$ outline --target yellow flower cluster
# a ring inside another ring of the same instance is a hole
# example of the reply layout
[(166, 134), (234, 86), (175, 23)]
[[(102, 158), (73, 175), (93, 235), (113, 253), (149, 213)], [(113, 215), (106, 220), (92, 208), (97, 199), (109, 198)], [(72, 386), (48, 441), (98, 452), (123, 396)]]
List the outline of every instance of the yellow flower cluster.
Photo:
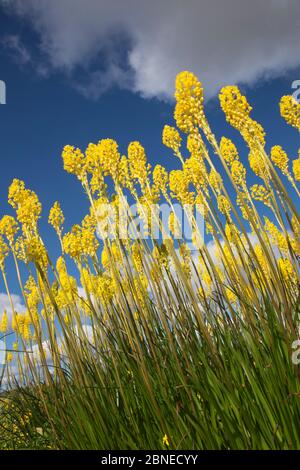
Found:
[(251, 150), (249, 154), (249, 163), (252, 170), (255, 174), (264, 180), (267, 180), (269, 177), (269, 171), (267, 165), (263, 156), (256, 150)]
[(23, 243), (23, 247), (25, 255), (25, 259), (27, 263), (32, 262), (36, 263), (45, 269), (48, 264), (48, 257), (46, 249), (43, 243), (40, 238), (41, 237), (35, 236), (37, 237), (32, 237), (28, 239), (24, 239)]
[(8, 320), (8, 316), (6, 311), (4, 311), (0, 321), (0, 333), (6, 333), (8, 330), (9, 325)]
[(214, 169), (212, 169), (209, 175), (209, 183), (210, 185), (218, 195), (220, 195), (222, 190), (222, 178), (220, 174)]
[(278, 145), (271, 147), (271, 158), (274, 163), (284, 174), (288, 174), (289, 170), (288, 169), (288, 165), (289, 161), (288, 157), (286, 153), (282, 148), (282, 147)]
[(147, 185), (148, 179), (148, 175), (149, 167), (147, 161), (145, 150), (139, 142), (135, 141), (129, 144), (128, 149), (128, 155), (129, 167), (131, 178), (138, 181), (143, 189)]
[(300, 150), (299, 153), (299, 158), (294, 160), (293, 161), (293, 172), (295, 179), (295, 180), (300, 182)]
[(8, 241), (11, 246), (13, 245), (15, 236), (18, 231), (18, 225), (15, 219), (11, 216), (6, 215), (5, 217), (4, 215), (0, 221), (0, 234), (6, 237)]
[(229, 166), (231, 166), (232, 165), (234, 161), (239, 160), (239, 155), (236, 147), (233, 142), (229, 139), (228, 138), (222, 137), (220, 144), (220, 148), (221, 154), (224, 159)]
[(181, 137), (177, 129), (171, 126), (165, 125), (163, 129), (163, 137), (162, 135), (163, 144), (173, 150), (175, 154), (178, 154), (181, 144)]
[(194, 195), (189, 190), (189, 182), (185, 172), (181, 170), (172, 170), (169, 175), (169, 185), (172, 197), (177, 198), (180, 203), (185, 204), (193, 204), (194, 200)]
[(259, 144), (264, 146), (265, 142), (265, 134), (262, 126), (251, 118), (250, 115), (252, 108), (249, 104), (245, 96), (241, 94), (240, 89), (236, 86), (228, 86), (221, 89), (219, 97), (221, 107), (225, 114), (227, 121), (240, 132), (243, 137), (248, 144), (250, 148), (255, 147)]
[(289, 95), (288, 95), (281, 97), (280, 106), (280, 110), (281, 116), (285, 119), (287, 123), (299, 130), (300, 130), (300, 105), (296, 100), (295, 98)]
[(289, 249), (288, 245), (288, 241), (284, 234), (278, 229), (275, 224), (270, 221), (266, 216), (265, 219), (265, 227), (266, 231), (270, 234), (272, 242), (277, 246), (279, 250), (285, 254), (287, 254)]
[(202, 85), (194, 74), (187, 71), (183, 71), (177, 75), (175, 86), (175, 93), (176, 103), (174, 115), (178, 128), (186, 133), (193, 133), (198, 126), (202, 124), (204, 119), (203, 96), (203, 90)]
[(62, 155), (64, 165), (64, 169), (69, 173), (76, 175), (80, 180), (84, 179), (86, 171), (86, 162), (84, 154), (79, 149), (74, 147), (70, 145), (66, 145), (63, 150)]
[[(38, 228), (42, 207), (37, 195), (26, 187), (23, 181), (14, 179), (9, 189), (8, 200), (16, 213), (16, 218), (6, 214), (0, 221), (0, 268), (5, 287), (9, 293), (9, 283), (6, 277), (7, 256), (11, 252), (26, 307), (24, 314), (13, 311), (11, 326), (22, 348), (36, 345), (41, 353), (46, 339), (51, 345), (52, 361), (60, 378), (60, 357), (65, 348), (71, 361), (74, 356), (81, 359), (81, 353), (87, 353), (94, 362), (96, 348), (106, 346), (107, 336), (126, 335), (132, 350), (136, 349), (135, 338), (142, 338), (146, 346), (152, 332), (153, 316), (160, 318), (161, 324), (180, 320), (182, 301), (199, 322), (201, 332), (206, 338), (206, 326), (200, 324), (202, 316), (230, 314), (230, 318), (246, 318), (249, 304), (257, 316), (264, 312), (264, 299), (266, 294), (278, 305), (295, 305), (298, 297), (300, 241), (299, 218), (294, 202), (300, 179), (300, 157), (292, 162), (294, 179), (289, 169), (289, 158), (280, 145), (273, 146), (269, 157), (264, 150), (264, 129), (250, 117), (251, 106), (236, 86), (222, 88), (220, 95), (221, 106), (230, 124), (240, 131), (249, 148), (249, 164), (254, 175), (247, 176), (247, 164), (230, 138), (222, 137), (219, 145), (205, 118), (202, 85), (194, 74), (184, 71), (176, 79), (176, 103), (174, 116), (178, 127), (165, 126), (162, 135), (163, 144), (172, 150), (179, 158), (176, 169), (168, 171), (161, 163), (152, 167), (148, 164), (145, 148), (137, 141), (129, 142), (127, 155), (121, 155), (117, 142), (111, 138), (89, 144), (84, 152), (70, 145), (64, 147), (62, 155), (65, 170), (78, 177), (89, 202), (89, 208), (81, 223), (74, 225), (69, 232), (64, 233), (65, 218), (59, 202), (55, 202), (47, 220), (57, 233), (61, 250), (56, 263), (51, 262)], [(124, 220), (120, 209), (125, 210), (130, 222), (135, 222), (135, 215), (131, 211), (129, 200), (133, 202), (141, 221), (154, 222), (158, 225), (158, 238), (149, 229), (144, 240), (135, 239), (132, 232), (120, 237), (120, 227), (115, 228), (110, 220), (111, 208), (117, 222)], [(297, 128), (298, 107), (287, 98), (281, 101), (282, 115)], [(168, 203), (168, 222), (171, 237), (161, 214), (154, 216), (153, 203)], [(7, 312), (3, 312), (0, 322), (0, 332), (5, 333), (11, 328)], [(198, 228), (195, 209), (203, 216), (208, 237)], [(91, 329), (93, 338), (84, 339), (84, 321)], [(27, 359), (31, 376), (32, 356), (24, 354), (24, 361), (19, 361), (23, 368)], [(183, 220), (189, 222), (191, 235), (188, 241)], [(26, 283), (22, 285), (23, 271), (27, 268)], [(58, 335), (64, 338), (64, 344), (58, 344)], [(284, 185), (281, 181), (282, 173), (287, 177)], [(255, 175), (264, 180), (257, 185)], [(289, 185), (294, 192), (291, 198), (288, 193)], [(164, 445), (169, 446), (169, 439), (165, 436)], [(247, 181), (254, 178), (248, 189)], [(54, 371), (48, 372), (51, 380)], [(25, 263), (21, 270), (20, 260)]]
[(271, 207), (270, 196), (270, 191), (268, 191), (265, 187), (261, 185), (256, 184), (251, 187), (251, 192), (253, 199), (263, 202), (265, 205)]
[(240, 161), (236, 160), (232, 163), (231, 168), (231, 172), (232, 178), (234, 182), (238, 187), (245, 188), (246, 186), (246, 170), (244, 166)]
[(222, 88), (220, 95), (220, 101), (221, 107), (224, 112), (226, 116), (227, 121), (234, 127), (238, 129), (243, 129), (245, 123), (249, 117), (252, 108), (247, 101), (246, 97), (241, 94), (239, 88), (236, 86), (229, 86)]
[(167, 187), (169, 179), (169, 177), (168, 173), (164, 167), (160, 165), (156, 165), (153, 170), (153, 174), (154, 192), (158, 193), (159, 195), (160, 191), (163, 195), (167, 195)]
[(285, 281), (294, 285), (297, 281), (297, 276), (295, 271), (291, 262), (288, 258), (280, 258), (279, 257), (278, 262), (279, 269)]
[(65, 222), (65, 218), (60, 206), (59, 202), (56, 201), (53, 206), (50, 210), (48, 221), (50, 225), (52, 225), (55, 230), (57, 234), (61, 235), (62, 230), (64, 222)]
[[(14, 179), (9, 189), (8, 199), (10, 204), (16, 209), (17, 216), (17, 220), (23, 225), (23, 232), (36, 232), (37, 228), (37, 223), (41, 213), (42, 207), (40, 202), (37, 196), (34, 192), (30, 190), (25, 188), (25, 183), (19, 180)], [(15, 226), (11, 220), (10, 220), (9, 224), (13, 224), (15, 231)]]
[(80, 225), (75, 225), (70, 232), (64, 235), (62, 242), (65, 253), (69, 255), (76, 260), (78, 260), (83, 256), (95, 257), (99, 244), (96, 238), (94, 233), (89, 230), (79, 226)]
[(0, 237), (0, 269), (3, 270), (4, 270), (4, 264), (5, 260), (8, 255), (9, 252), (8, 247), (1, 236)]
[(120, 155), (118, 150), (118, 146), (117, 142), (112, 139), (104, 139), (99, 141), (97, 150), (99, 157), (99, 161), (105, 175), (110, 175), (115, 181), (117, 178), (118, 172), (120, 159)]

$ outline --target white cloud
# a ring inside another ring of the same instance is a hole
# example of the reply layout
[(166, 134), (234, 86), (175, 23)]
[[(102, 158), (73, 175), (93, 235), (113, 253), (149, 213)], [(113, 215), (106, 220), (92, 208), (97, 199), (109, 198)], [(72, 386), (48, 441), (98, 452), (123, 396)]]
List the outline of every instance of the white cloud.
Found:
[(30, 63), (31, 61), (31, 57), (30, 53), (23, 43), (21, 41), (20, 37), (17, 35), (7, 35), (2, 38), (0, 43), (4, 48), (18, 64), (24, 65)]
[[(203, 82), (208, 96), (214, 95), (220, 86), (230, 83), (253, 83), (260, 77), (275, 76), (300, 65), (300, 15), (299, 0), (201, 0), (153, 0), (148, 2), (137, 0), (61, 0), (57, 3), (50, 0), (0, 0), (2, 4), (8, 5), (13, 12), (28, 19), (40, 36), (39, 47), (44, 56), (44, 64), (51, 69), (65, 71), (74, 79), (79, 90), (96, 98), (110, 87), (117, 85), (131, 89), (145, 96), (169, 97), (173, 92), (174, 77), (181, 69), (189, 69), (195, 72)], [(122, 58), (119, 45), (128, 38), (127, 66)], [(85, 72), (85, 79), (80, 81), (74, 69), (80, 65)], [(98, 69), (94, 69), (96, 57), (101, 57), (102, 63)]]
[[(12, 309), (10, 301), (8, 295), (4, 293), (0, 293), (0, 316), (2, 316), (2, 313), (6, 310), (9, 317), (10, 319), (12, 315)], [(11, 298), (14, 308), (16, 312), (21, 313), (25, 311), (26, 309), (24, 305), (20, 296), (15, 294), (11, 294)]]

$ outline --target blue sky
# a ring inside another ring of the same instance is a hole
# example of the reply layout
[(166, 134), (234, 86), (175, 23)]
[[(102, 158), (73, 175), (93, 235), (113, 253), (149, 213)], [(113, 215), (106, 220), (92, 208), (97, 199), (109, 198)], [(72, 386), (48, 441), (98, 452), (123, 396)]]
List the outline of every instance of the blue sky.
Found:
[[(29, 0), (32, 10), (23, 12), (13, 9), (0, 11), (0, 79), (5, 81), (7, 89), (7, 104), (0, 106), (1, 169), (0, 174), (0, 215), (11, 212), (7, 202), (7, 189), (13, 178), (23, 179), (27, 186), (36, 191), (43, 205), (43, 217), (40, 224), (42, 232), (54, 257), (57, 253), (57, 245), (54, 233), (48, 229), (47, 220), (49, 209), (55, 200), (59, 200), (66, 216), (66, 228), (82, 220), (87, 208), (85, 197), (76, 178), (64, 172), (61, 157), (62, 148), (66, 144), (78, 146), (83, 149), (90, 143), (108, 137), (116, 139), (122, 152), (126, 153), (128, 142), (138, 139), (144, 146), (151, 164), (161, 163), (169, 169), (179, 167), (179, 163), (161, 143), (161, 134), (164, 124), (173, 124), (173, 106), (170, 86), (159, 88), (157, 84), (151, 85), (151, 76), (135, 65), (143, 51), (141, 47), (133, 54), (127, 54), (132, 46), (131, 29), (114, 30), (108, 45), (103, 38), (106, 47), (102, 47), (101, 36), (97, 36), (98, 52), (91, 39), (86, 61), (74, 56), (74, 51), (67, 48), (47, 48), (53, 39), (53, 31), (60, 31), (55, 24), (55, 15), (47, 30), (45, 21), (47, 17), (34, 9), (36, 2)], [(240, 85), (254, 108), (253, 117), (264, 125), (267, 133), (267, 148), (275, 144), (281, 144), (295, 159), (300, 145), (299, 135), (280, 118), (278, 103), (281, 96), (292, 93), (291, 85), (294, 80), (300, 79), (299, 57), (294, 55), (294, 64), (291, 58), (282, 68), (272, 61), (267, 73), (263, 66), (257, 67), (257, 74), (248, 80), (245, 76)], [(190, 69), (196, 72), (200, 80), (202, 69), (210, 98), (206, 104), (208, 118), (218, 138), (224, 135), (231, 138), (238, 144), (241, 154), (246, 158), (246, 149), (237, 132), (228, 126), (215, 97), (217, 90), (232, 78), (234, 83), (239, 81), (232, 72), (219, 70), (217, 76), (213, 75), (214, 87), (210, 84), (205, 61), (200, 65), (201, 53), (190, 58)], [(168, 83), (167, 66), (162, 70), (158, 68), (153, 75), (153, 83), (161, 74), (161, 81)], [(271, 41), (274, 49), (282, 49), (281, 37), (274, 43), (266, 36), (266, 42)], [(117, 73), (110, 62), (110, 54), (116, 57)], [(12, 291), (17, 292), (16, 280), (12, 277)], [(207, 68), (214, 69), (210, 58), (206, 58)], [(145, 60), (149, 60), (151, 49), (146, 47)], [(258, 63), (265, 64), (257, 48)], [(255, 69), (255, 57), (251, 48), (251, 61)], [(147, 84), (144, 88), (140, 83), (144, 76)], [(20, 3), (1, 1), (0, 10), (7, 3)], [(173, 70), (181, 70), (180, 60)], [(74, 14), (74, 21), (78, 28), (78, 17)], [(293, 45), (298, 34), (289, 40)], [(48, 33), (43, 35), (42, 25)], [(73, 3), (78, 6), (81, 2), (77, 0)], [(187, 65), (183, 59), (182, 69)], [(241, 69), (241, 58), (237, 69)], [(47, 6), (47, 0), (40, 5)]]

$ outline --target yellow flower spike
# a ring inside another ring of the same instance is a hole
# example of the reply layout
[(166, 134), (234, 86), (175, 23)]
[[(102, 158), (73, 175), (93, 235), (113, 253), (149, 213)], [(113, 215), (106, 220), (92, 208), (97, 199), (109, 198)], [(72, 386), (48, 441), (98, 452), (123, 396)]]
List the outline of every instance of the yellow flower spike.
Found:
[(32, 191), (27, 189), (23, 189), (19, 195), (16, 205), (17, 220), (23, 225), (23, 232), (30, 231), (35, 232), (38, 220), (41, 214), (42, 208), (41, 204), (36, 194)]
[(118, 181), (121, 186), (125, 188), (131, 189), (133, 185), (130, 179), (129, 167), (129, 163), (127, 157), (123, 155), (120, 160), (118, 170)]
[(23, 336), (25, 323), (25, 315), (23, 314), (18, 313), (14, 312), (12, 318), (12, 330), (17, 334)]
[(293, 215), (291, 222), (292, 228), (294, 233), (297, 237), (299, 240), (300, 243), (300, 226), (298, 222), (296, 217), (294, 216)]
[(291, 283), (296, 285), (297, 283), (297, 275), (291, 262), (288, 258), (279, 258), (277, 262), (278, 263), (278, 267), (282, 275), (283, 279), (287, 282), (291, 282)]
[(239, 239), (240, 233), (237, 227), (232, 223), (226, 223), (225, 228), (225, 233), (227, 238), (229, 242), (237, 246), (239, 242)]
[(177, 239), (182, 237), (182, 230), (178, 219), (175, 213), (173, 212), (171, 212), (169, 216), (168, 222), (169, 232), (175, 236), (173, 237)]
[(277, 247), (279, 249), (285, 254), (289, 252), (288, 242), (284, 234), (277, 228), (275, 224), (270, 221), (267, 217), (264, 217), (265, 221), (265, 230), (270, 234), (271, 240)]
[(197, 189), (200, 186), (206, 193), (207, 191), (208, 174), (206, 168), (204, 159), (199, 158), (197, 154), (192, 154), (190, 158), (186, 159), (183, 166), (184, 173), (188, 182), (192, 183)]
[(203, 96), (203, 88), (201, 83), (193, 73), (186, 71), (177, 74), (175, 86), (175, 94), (176, 104), (174, 114), (175, 121), (179, 129), (186, 133), (193, 133), (198, 126), (201, 126), (205, 118), (203, 104), (204, 99)]
[(98, 142), (97, 149), (100, 164), (102, 168), (105, 175), (109, 175), (115, 180), (117, 179), (119, 163), (121, 158), (120, 154), (118, 150), (118, 145), (116, 141), (112, 139), (103, 139)]
[(6, 215), (5, 214), (0, 221), (0, 234), (6, 237), (10, 245), (12, 246), (14, 241), (14, 238), (16, 234), (19, 229), (18, 225), (16, 221), (12, 216)]
[(14, 312), (13, 311), (12, 320), (12, 330), (16, 332), (17, 331), (18, 323), (17, 316), (18, 314)]
[(19, 203), (21, 202), (23, 196), (22, 196), (25, 189), (25, 183), (22, 181), (14, 178), (9, 188), (8, 195), (8, 201), (11, 206), (15, 208), (16, 208)]
[(255, 147), (259, 144), (263, 146), (265, 145), (265, 134), (264, 130), (260, 124), (252, 119), (251, 120), (250, 113), (252, 108), (249, 104), (246, 97), (242, 94), (237, 86), (228, 86), (221, 89), (219, 96), (221, 107), (226, 116), (226, 120), (235, 128), (240, 132), (250, 148)]
[(115, 293), (115, 289), (114, 284), (111, 278), (105, 274), (97, 276), (96, 277), (95, 279), (96, 283), (96, 297), (102, 302), (106, 305), (110, 303)]
[(107, 186), (105, 183), (104, 176), (102, 170), (98, 168), (93, 172), (92, 177), (90, 180), (90, 186), (92, 194), (96, 194), (100, 197), (104, 195), (106, 191)]
[(111, 246), (111, 252), (115, 262), (121, 265), (123, 264), (123, 257), (122, 252), (120, 248), (116, 242), (113, 242)]
[(103, 249), (101, 255), (101, 262), (103, 267), (108, 270), (110, 266), (110, 256), (109, 251), (107, 247), (103, 247)]
[(62, 227), (65, 221), (65, 218), (60, 206), (59, 202), (56, 201), (50, 210), (49, 215), (48, 221), (50, 225), (54, 228), (57, 233), (57, 234), (61, 234), (62, 230)]
[(81, 226), (82, 224), (82, 228), (87, 230), (93, 233), (94, 232), (96, 231), (97, 225), (97, 221), (94, 215), (90, 214), (87, 214), (82, 221)]
[(169, 178), (168, 172), (167, 171), (164, 167), (160, 165), (156, 165), (153, 170), (153, 177), (154, 189), (158, 191), (156, 192), (161, 192), (164, 196), (167, 192), (167, 186)]
[(32, 323), (32, 321), (31, 316), (29, 311), (25, 311), (27, 312), (24, 315), (24, 324), (28, 325), (29, 327)]
[(257, 144), (260, 144), (263, 148), (265, 144), (265, 132), (263, 128), (259, 123), (254, 120), (249, 118), (248, 123), (246, 120), (246, 124), (245, 127), (242, 132), (242, 135), (245, 140), (250, 148), (257, 148)]
[(86, 289), (85, 290), (89, 292), (89, 293), (93, 293), (94, 289), (94, 279), (86, 268), (83, 268), (81, 271), (80, 281), (82, 286)]
[(99, 243), (95, 236), (93, 232), (86, 228), (75, 225), (71, 230), (71, 232), (67, 233), (63, 238), (62, 242), (63, 248), (66, 254), (70, 255), (73, 259), (78, 260), (83, 256), (89, 256), (92, 258), (95, 256), (99, 246)]
[(6, 311), (4, 311), (2, 317), (1, 316), (0, 327), (0, 331), (1, 333), (5, 333), (7, 332), (9, 327), (8, 320), (8, 316)]
[(211, 169), (211, 171), (209, 175), (209, 183), (210, 185), (219, 196), (221, 194), (222, 186), (222, 178), (220, 174), (214, 169)]
[(172, 170), (169, 175), (169, 185), (171, 192), (172, 197), (176, 198), (183, 204), (193, 204), (194, 200), (194, 194), (189, 191), (189, 182), (185, 171), (179, 170)]
[(56, 264), (56, 268), (59, 274), (62, 273), (66, 272), (66, 266), (64, 258), (61, 256), (57, 259)]
[(223, 157), (226, 162), (230, 167), (234, 161), (239, 160), (239, 155), (237, 149), (235, 145), (230, 139), (223, 137), (222, 136), (220, 143), (220, 150)]
[(292, 164), (293, 168), (293, 173), (296, 181), (300, 181), (300, 150), (299, 152), (299, 158), (294, 160), (293, 160)]
[(268, 169), (265, 161), (261, 154), (255, 150), (251, 150), (249, 154), (249, 163), (252, 170), (256, 175), (265, 180), (269, 179), (269, 171)]
[(24, 320), (23, 328), (22, 329), (22, 333), (21, 333), (23, 338), (25, 342), (28, 342), (31, 338), (32, 337), (30, 327)]
[(213, 279), (211, 274), (208, 269), (206, 265), (201, 258), (200, 260), (199, 258), (199, 267), (201, 278), (205, 285), (208, 290), (207, 294), (208, 296), (211, 292), (213, 284)]
[(232, 178), (234, 182), (238, 187), (245, 188), (246, 186), (246, 170), (244, 166), (240, 161), (236, 160), (232, 163), (231, 168), (231, 172)]
[(200, 134), (197, 130), (194, 132), (189, 134), (187, 138), (187, 148), (192, 155), (197, 155), (198, 157), (202, 157), (203, 152), (204, 148), (204, 143)]
[(270, 191), (268, 191), (265, 187), (261, 185), (255, 184), (250, 189), (253, 199), (263, 202), (266, 206), (271, 207), (272, 207), (270, 197)]
[(276, 145), (271, 148), (271, 159), (276, 166), (281, 170), (283, 174), (287, 175), (289, 171), (288, 166), (289, 160), (287, 155), (280, 145)]
[(93, 143), (89, 143), (85, 151), (85, 167), (87, 172), (93, 174), (94, 174), (95, 171), (99, 170), (100, 163), (99, 160), (98, 148), (97, 144)]
[(147, 160), (145, 151), (142, 145), (139, 142), (135, 141), (129, 144), (128, 149), (128, 157), (129, 167), (130, 173), (132, 178), (138, 180), (142, 187), (146, 186), (148, 179), (148, 175), (149, 167), (147, 164)]
[(268, 281), (270, 278), (270, 269), (264, 252), (260, 244), (256, 244), (254, 247), (254, 251), (261, 269), (263, 271), (264, 275)]
[(190, 251), (186, 245), (185, 243), (181, 243), (179, 247), (179, 252), (181, 256), (182, 260), (182, 267), (186, 275), (190, 278), (192, 273), (191, 266), (191, 255)]
[(79, 259), (81, 255), (81, 248), (80, 239), (76, 232), (74, 230), (74, 226), (72, 231), (64, 235), (63, 240), (63, 246), (64, 252), (74, 259)]
[(139, 273), (143, 273), (143, 261), (141, 251), (141, 247), (139, 243), (139, 242), (136, 241), (132, 244), (131, 249), (131, 254), (133, 263), (135, 268)]
[(7, 363), (12, 362), (13, 358), (13, 353), (10, 351), (9, 350), (6, 354), (6, 361), (9, 362)]
[(81, 150), (70, 145), (66, 145), (63, 150), (62, 155), (63, 162), (65, 171), (66, 171), (77, 176), (80, 181), (84, 180), (86, 172), (86, 160), (85, 156), (81, 151)]
[(248, 196), (246, 193), (241, 193), (237, 196), (236, 201), (236, 205), (240, 208), (243, 218), (248, 221), (252, 229), (252, 224), (255, 218), (255, 214), (253, 208), (250, 206)]
[(8, 247), (4, 241), (1, 235), (0, 238), (0, 269), (3, 270), (4, 270), (5, 260), (8, 255), (9, 251)]
[(168, 435), (166, 434), (164, 435), (162, 440), (163, 444), (164, 445), (168, 447), (170, 446), (169, 439)]
[[(152, 255), (156, 263), (159, 267), (160, 268), (165, 267), (163, 268), (168, 269), (169, 265), (169, 255), (166, 247), (165, 244), (160, 244), (162, 245), (156, 246), (153, 248)], [(155, 264), (154, 267), (155, 269)]]
[(90, 230), (86, 229), (82, 229), (81, 234), (81, 246), (82, 254), (86, 256), (90, 256), (91, 258), (95, 257), (97, 251), (99, 246), (99, 243), (94, 234)]
[(232, 126), (238, 129), (244, 128), (245, 121), (249, 116), (252, 108), (247, 101), (246, 97), (242, 95), (238, 87), (236, 86), (227, 86), (222, 88), (220, 94), (219, 93), (220, 104), (223, 111), (225, 113), (226, 119)]
[(287, 123), (292, 126), (299, 130), (300, 130), (300, 105), (297, 100), (293, 97), (289, 95), (288, 95), (281, 97), (280, 104), (280, 113)]
[(167, 125), (165, 125), (163, 129), (162, 140), (163, 144), (167, 147), (172, 149), (175, 154), (178, 154), (180, 149), (182, 139), (177, 129), (171, 126)]
[(222, 195), (220, 195), (217, 200), (218, 206), (219, 211), (223, 214), (230, 218), (231, 206), (230, 202), (226, 196)]
[(46, 269), (48, 265), (48, 258), (47, 251), (44, 245), (39, 237), (32, 237), (29, 239), (24, 240), (24, 248), (27, 262), (31, 262), (39, 264), (41, 268)]

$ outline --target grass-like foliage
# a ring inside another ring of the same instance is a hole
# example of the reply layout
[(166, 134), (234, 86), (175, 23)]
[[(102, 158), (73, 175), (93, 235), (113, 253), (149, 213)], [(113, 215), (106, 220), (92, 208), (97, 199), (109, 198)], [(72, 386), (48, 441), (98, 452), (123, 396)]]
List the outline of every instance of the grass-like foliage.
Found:
[[(170, 171), (158, 164), (152, 169), (140, 142), (130, 142), (127, 155), (121, 156), (116, 142), (110, 138), (89, 145), (85, 152), (68, 145), (62, 153), (65, 170), (77, 177), (90, 203), (89, 212), (81, 223), (65, 234), (63, 213), (57, 201), (50, 212), (49, 222), (56, 231), (61, 254), (55, 263), (50, 260), (45, 243), (38, 231), (41, 204), (36, 194), (16, 179), (10, 186), (8, 199), (17, 216), (4, 216), (0, 222), (0, 264), (4, 284), (11, 303), (12, 318), (4, 311), (0, 324), (0, 329), (7, 344), (6, 363), (2, 371), (2, 390), (0, 412), (0, 445), (4, 448), (121, 449), (300, 449), (300, 387), (297, 349), (299, 312), (299, 282), (300, 230), (297, 206), (299, 200), (300, 156), (291, 162), (283, 148), (276, 144), (267, 152), (263, 127), (251, 117), (251, 107), (236, 86), (221, 89), (220, 103), (228, 122), (243, 136), (249, 155), (243, 162), (233, 141), (225, 137), (218, 142), (205, 116), (202, 85), (191, 72), (181, 72), (176, 79), (175, 128), (168, 125), (163, 129), (163, 143), (172, 150), (182, 168)], [(300, 131), (300, 106), (292, 97), (284, 96), (280, 103), (280, 112), (287, 123)], [(14, 263), (26, 311), (16, 312), (6, 273), (7, 262)], [(191, 240), (179, 232), (182, 225), (175, 207), (183, 206), (192, 233)], [(134, 222), (131, 204), (136, 203), (140, 219), (149, 225), (143, 237)], [(168, 227), (154, 208), (163, 203), (169, 207)], [(126, 237), (121, 230), (124, 212), (129, 219), (132, 232)], [(204, 218), (206, 235), (198, 227), (195, 209)], [(250, 187), (247, 183), (250, 173), (258, 182)], [(112, 209), (115, 215), (113, 222), (108, 214)]]

